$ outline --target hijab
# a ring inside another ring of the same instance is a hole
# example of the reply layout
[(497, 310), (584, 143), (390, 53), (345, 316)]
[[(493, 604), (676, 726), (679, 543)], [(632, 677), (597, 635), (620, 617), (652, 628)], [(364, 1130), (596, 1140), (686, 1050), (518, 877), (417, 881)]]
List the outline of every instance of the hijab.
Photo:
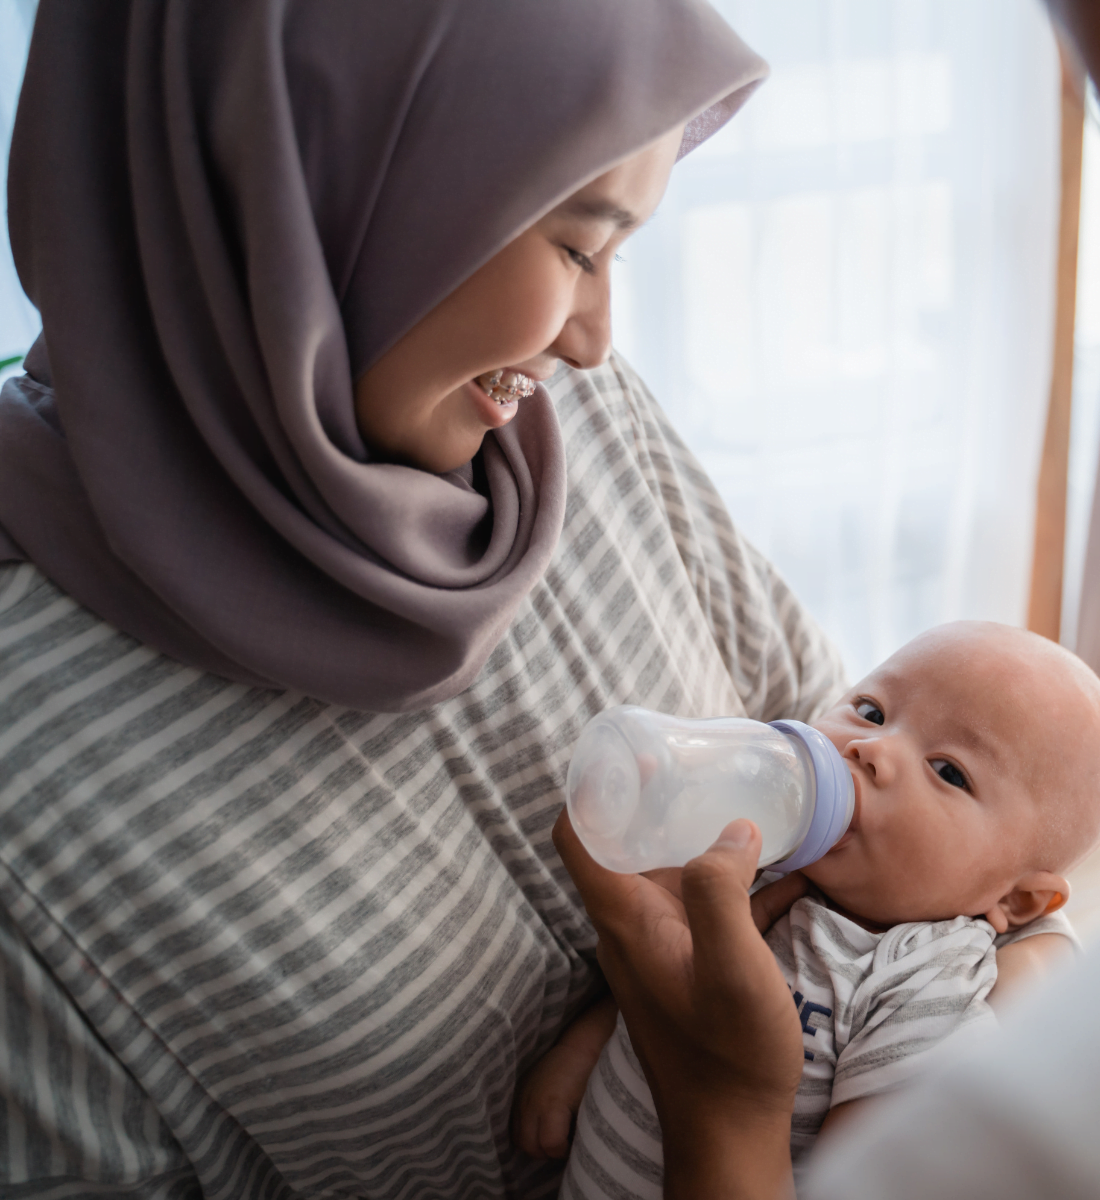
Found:
[(767, 70), (704, 0), (241, 0), (217, 5), (189, 0), (40, 0), (14, 132), (9, 171), (9, 233), (22, 285), (42, 314), (44, 333), (0, 400), (0, 558), (26, 558), (99, 618), (183, 663), (249, 684), (303, 692), (325, 701), (372, 711), (416, 710), (456, 695), (472, 682), (551, 558), (565, 519), (564, 444), (549, 397), (541, 385), (508, 425), (487, 435), (474, 468), (440, 476), (374, 457), (355, 424), (354, 381), (479, 266), (573, 191), (686, 121), (684, 152), (724, 124)]

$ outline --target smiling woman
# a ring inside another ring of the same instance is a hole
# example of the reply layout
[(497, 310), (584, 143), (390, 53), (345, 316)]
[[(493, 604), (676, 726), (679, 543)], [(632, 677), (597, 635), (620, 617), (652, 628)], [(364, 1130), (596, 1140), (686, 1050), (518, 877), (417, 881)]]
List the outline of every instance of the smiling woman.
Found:
[[(23, 381), (0, 408), (0, 524), (15, 547), (102, 618), (181, 661), (242, 682), (288, 688), (362, 709), (402, 712), (453, 697), (473, 680), (558, 543), (566, 498), (560, 425), (543, 388), (510, 413), (473, 381), (521, 365), (546, 378), (556, 364), (593, 366), (608, 354), (608, 258), (627, 231), (600, 209), (653, 211), (677, 154), (726, 122), (764, 74), (764, 66), (703, 2), (684, 0), (684, 13), (651, 2), (646, 17), (621, 27), (613, 5), (599, 22), (570, 9), (533, 16), (465, 15), (458, 23), (432, 0), (380, 36), (370, 14), (340, 3), (324, 21), (298, 3), (277, 19), (269, 2), (255, 0), (229, 14), (87, 9), (79, 19), (48, 3), (40, 8), (11, 150), (12, 249), (45, 325)], [(490, 78), (476, 78), (489, 39), (508, 49)], [(57, 118), (61, 109), (88, 113), (89, 124)], [(576, 78), (563, 87), (556, 63), (568, 61)]]
[(724, 124), (767, 70), (703, 0), (414, 0), (387, 6), (352, 0), (248, 0), (220, 5), (41, 1), (13, 143), (10, 206), (13, 251), (45, 332), (0, 399), (0, 620), (0, 1157), (0, 1193), (273, 1200), (337, 1194), (458, 1200), (553, 1196), (561, 1169), (523, 1154), (508, 1135), (515, 1081), (601, 988), (593, 930), (550, 842), (571, 748), (584, 723), (605, 706), (630, 702), (681, 714), (811, 718), (840, 686), (837, 658), (772, 569), (737, 535), (709, 483), (636, 376), (608, 348), (608, 270), (617, 245), (658, 203), (673, 160)]
[(611, 348), (609, 272), (616, 249), (656, 208), (683, 140), (683, 126), (676, 126), (651, 145), (592, 181), (519, 235), (454, 291), (356, 382), (356, 413), (365, 439), (392, 459), (436, 472), (453, 471), (474, 458), (488, 430), (501, 428), (517, 415), (521, 397), (495, 396), (484, 381), (503, 371), (514, 381), (511, 388), (533, 394), (534, 384), (549, 379), (561, 361), (576, 369), (592, 369), (605, 361)]

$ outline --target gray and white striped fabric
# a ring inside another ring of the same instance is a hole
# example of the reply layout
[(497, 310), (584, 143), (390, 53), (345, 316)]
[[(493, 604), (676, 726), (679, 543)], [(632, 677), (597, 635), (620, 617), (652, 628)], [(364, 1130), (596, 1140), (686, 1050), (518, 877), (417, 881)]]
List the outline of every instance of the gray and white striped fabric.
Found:
[(553, 562), (472, 688), (430, 711), (394, 716), (342, 710), (296, 695), (251, 689), (185, 668), (109, 628), (26, 565), (0, 568), (0, 1192), (21, 1196), (483, 1198), (553, 1195), (561, 1167), (531, 1162), (512, 1148), (507, 1127), (515, 1080), (599, 986), (592, 929), (549, 840), (571, 747), (585, 721), (608, 705), (631, 702), (685, 715), (730, 714), (811, 720), (842, 687), (838, 658), (774, 572), (736, 533), (713, 489), (630, 369), (617, 360), (588, 375), (562, 370), (550, 385), (566, 436), (570, 490), (565, 529)]
[[(873, 934), (810, 895), (801, 899), (767, 932), (766, 939), (791, 990), (802, 1023), (805, 1060), (792, 1118), (791, 1155), (798, 1172), (832, 1106), (894, 1090), (912, 1081), (950, 1039), (997, 1025), (986, 998), (997, 979), (996, 947), (1035, 934), (1057, 933), (1077, 942), (1067, 918), (1059, 912), (999, 938), (985, 920), (960, 917), (944, 921), (907, 923)], [(663, 1193), (663, 1146), (652, 1094), (621, 1017), (598, 1062), (583, 1099), (560, 1200), (661, 1200)]]

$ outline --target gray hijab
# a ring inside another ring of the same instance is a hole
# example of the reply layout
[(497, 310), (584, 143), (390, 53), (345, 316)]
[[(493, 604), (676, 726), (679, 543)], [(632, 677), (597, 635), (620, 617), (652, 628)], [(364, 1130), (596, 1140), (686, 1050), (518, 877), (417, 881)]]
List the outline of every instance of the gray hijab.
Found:
[(703, 0), (129, 0), (41, 0), (13, 139), (9, 181), (10, 234), (21, 281), (43, 316), (44, 335), (0, 398), (0, 558), (26, 558), (99, 617), (181, 662), (247, 683), (303, 692), (327, 701), (374, 711), (415, 710), (455, 695), (470, 684), (548, 563), (563, 525), (566, 469), (560, 427), (541, 387), (506, 428), (489, 434), (472, 469), (441, 477), (373, 457), (354, 421), (353, 380), (494, 253), (572, 191), (687, 119), (686, 150), (727, 121), (767, 69)]

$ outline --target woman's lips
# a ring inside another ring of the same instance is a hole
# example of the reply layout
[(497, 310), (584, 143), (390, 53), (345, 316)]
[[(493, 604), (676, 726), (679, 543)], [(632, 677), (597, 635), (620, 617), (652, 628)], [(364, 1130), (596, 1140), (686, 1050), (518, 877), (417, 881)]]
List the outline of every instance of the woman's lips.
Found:
[(475, 402), (482, 422), (490, 428), (500, 428), (512, 420), (518, 411), (520, 401), (532, 395), (536, 388), (536, 381), (524, 373), (507, 369), (502, 369), (484, 374), (465, 386)]
[(511, 421), (518, 411), (519, 405), (518, 400), (505, 404), (499, 404), (488, 396), (475, 380), (464, 385), (466, 393), (474, 405), (480, 422), (489, 428), (499, 428)]

